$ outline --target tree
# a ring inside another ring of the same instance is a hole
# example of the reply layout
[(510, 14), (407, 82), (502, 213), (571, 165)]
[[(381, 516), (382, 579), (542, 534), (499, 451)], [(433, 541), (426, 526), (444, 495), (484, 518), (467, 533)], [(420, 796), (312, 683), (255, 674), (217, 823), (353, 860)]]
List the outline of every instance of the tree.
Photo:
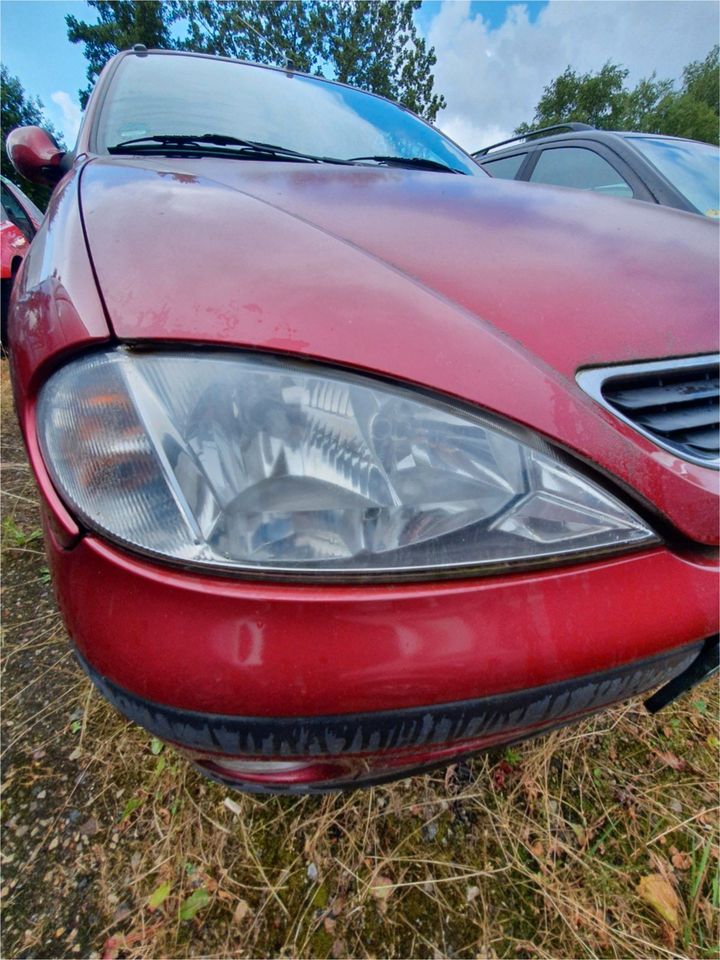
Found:
[(263, 0), (248, 0), (212, 2), (179, 1), (174, 4), (176, 15), (187, 20), (187, 35), (180, 45), (185, 49), (265, 63), (292, 63), (295, 68), (305, 72), (311, 72), (316, 61), (317, 35), (320, 28), (319, 3), (296, 0), (282, 0), (278, 2)]
[(704, 60), (692, 62), (685, 67), (683, 73), (683, 93), (689, 95), (695, 100), (706, 104), (716, 116), (720, 116), (720, 45), (715, 45)]
[(640, 81), (634, 89), (628, 89), (625, 85), (629, 70), (621, 66), (607, 62), (598, 73), (578, 74), (569, 67), (545, 88), (536, 109), (532, 124), (522, 123), (515, 133), (527, 133), (544, 126), (573, 121), (586, 122), (600, 129), (630, 130), (687, 137), (717, 144), (720, 121), (720, 49), (716, 45), (704, 60), (691, 63), (685, 67), (680, 90), (672, 80), (658, 80), (655, 75)]
[(138, 42), (154, 48), (177, 48), (240, 58), (257, 62), (283, 64), (290, 61), (297, 70), (326, 76), (395, 99), (431, 121), (445, 105), (444, 97), (433, 93), (435, 53), (418, 33), (413, 14), (421, 7), (421, 0), (306, 0), (172, 0), (166, 3), (126, 0), (89, 0), (101, 16), (98, 24), (80, 22), (70, 14), (66, 19), (70, 40), (84, 43), (90, 86), (80, 94), (83, 107), (102, 66), (111, 55)]
[(418, 34), (413, 15), (421, 6), (421, 0), (401, 2), (394, 0), (358, 0), (354, 2), (320, 3), (320, 58), (332, 65), (335, 79), (396, 100), (432, 122), (446, 103), (441, 95), (433, 94), (434, 79), (432, 70), (436, 63), (434, 48), (427, 49), (425, 40)]
[(643, 130), (691, 138), (718, 144), (720, 129), (720, 47), (716, 45), (704, 60), (690, 63), (683, 69), (683, 81), (681, 91), (669, 93), (646, 120)]
[(0, 129), (1, 149), (0, 164), (4, 175), (19, 186), (41, 209), (45, 210), (50, 194), (50, 188), (30, 183), (16, 173), (10, 162), (6, 152), (5, 141), (10, 131), (16, 127), (32, 125), (41, 126), (51, 134), (63, 150), (62, 140), (44, 114), (44, 107), (39, 98), (27, 95), (19, 78), (10, 74), (5, 66), (0, 64), (0, 84), (2, 91), (0, 114)]
[(81, 104), (84, 108), (102, 67), (118, 51), (130, 48), (138, 42), (150, 48), (171, 48), (178, 45), (171, 35), (170, 27), (176, 16), (174, 5), (150, 0), (88, 0), (89, 5), (98, 11), (99, 23), (82, 22), (72, 15), (67, 15), (68, 38), (74, 43), (84, 43), (84, 55), (88, 61), (87, 75), (89, 83), (87, 88), (79, 92)]
[(543, 94), (537, 106), (532, 124), (522, 124), (515, 132), (522, 133), (541, 127), (572, 121), (584, 122), (600, 129), (638, 129), (637, 125), (641, 117), (653, 110), (672, 88), (672, 83), (668, 81), (657, 81), (654, 75), (649, 79), (641, 81), (633, 91), (628, 91), (624, 85), (629, 72), (627, 68), (607, 62), (599, 72), (579, 75), (568, 66), (564, 72), (544, 88)]

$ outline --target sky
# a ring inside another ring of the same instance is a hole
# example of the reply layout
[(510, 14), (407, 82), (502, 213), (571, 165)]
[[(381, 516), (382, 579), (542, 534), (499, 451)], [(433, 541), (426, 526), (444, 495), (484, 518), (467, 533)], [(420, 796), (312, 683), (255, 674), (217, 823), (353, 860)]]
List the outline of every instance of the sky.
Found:
[[(598, 71), (607, 60), (624, 65), (630, 70), (628, 81), (631, 85), (655, 71), (660, 78), (678, 79), (687, 62), (704, 58), (720, 35), (720, 6), (713, 0), (533, 0), (528, 2), (449, 0), (426, 0), (416, 18), (419, 29), (436, 51), (435, 90), (446, 96), (447, 108), (438, 115), (437, 125), (469, 151), (510, 136), (519, 123), (531, 120), (544, 87), (569, 65), (579, 72)], [(69, 43), (64, 18), (67, 13), (95, 22), (96, 14), (85, 2), (58, 0), (2, 0), (0, 7), (0, 60), (20, 79), (29, 94), (40, 96), (49, 119), (63, 134), (67, 145), (73, 145), (80, 120), (78, 91), (86, 85), (86, 65), (81, 46)]]

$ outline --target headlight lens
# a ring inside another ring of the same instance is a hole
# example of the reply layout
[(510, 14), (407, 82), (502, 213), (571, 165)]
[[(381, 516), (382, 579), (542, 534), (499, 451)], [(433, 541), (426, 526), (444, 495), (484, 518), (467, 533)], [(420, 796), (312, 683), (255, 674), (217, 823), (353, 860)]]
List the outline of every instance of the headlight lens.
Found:
[(324, 367), (252, 354), (198, 353), (148, 353), (117, 350), (71, 362), (48, 381), (40, 395), (38, 427), (44, 459), (62, 496), (90, 527), (138, 551), (203, 567), (259, 572), (388, 575), (530, 563), (651, 542), (656, 537), (641, 520), (616, 499), (562, 462), (540, 439), (419, 392)]

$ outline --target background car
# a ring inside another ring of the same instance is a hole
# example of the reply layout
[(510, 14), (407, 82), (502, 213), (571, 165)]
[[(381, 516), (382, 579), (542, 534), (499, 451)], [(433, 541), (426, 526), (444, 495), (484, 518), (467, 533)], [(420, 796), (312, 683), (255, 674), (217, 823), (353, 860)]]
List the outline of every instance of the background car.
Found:
[(586, 124), (573, 122), (551, 126), (489, 146), (472, 154), (475, 159), (493, 177), (570, 187), (660, 204), (710, 217), (720, 217), (719, 177), (720, 173), (720, 151), (713, 145), (687, 139), (651, 134), (598, 130)]
[(43, 217), (42, 213), (32, 201), (17, 186), (3, 176), (0, 176), (0, 307), (1, 314), (0, 329), (0, 341), (5, 349), (8, 343), (7, 322), (9, 299), (15, 276)]

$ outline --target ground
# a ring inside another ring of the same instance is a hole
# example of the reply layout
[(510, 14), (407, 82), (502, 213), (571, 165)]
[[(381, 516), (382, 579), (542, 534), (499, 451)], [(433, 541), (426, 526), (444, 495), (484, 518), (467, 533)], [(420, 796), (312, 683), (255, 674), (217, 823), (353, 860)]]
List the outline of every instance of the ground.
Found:
[(40, 535), (36, 493), (15, 422), (4, 360), (2, 364), (2, 613), (3, 617), (2, 840), (3, 957), (609, 957), (715, 957), (718, 943), (718, 689), (711, 681), (653, 719), (636, 700), (562, 731), (443, 771), (366, 791), (301, 799), (245, 796), (204, 780), (171, 750), (117, 715), (94, 690), (76, 664), (56, 609)]

